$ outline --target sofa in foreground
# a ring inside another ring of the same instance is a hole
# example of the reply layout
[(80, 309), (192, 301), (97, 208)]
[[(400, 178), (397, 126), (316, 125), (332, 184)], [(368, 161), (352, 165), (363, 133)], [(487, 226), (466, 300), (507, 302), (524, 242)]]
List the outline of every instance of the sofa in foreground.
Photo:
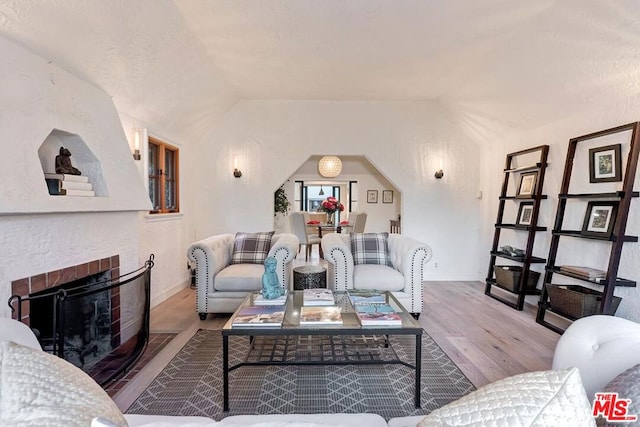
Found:
[[(0, 425), (5, 426), (138, 426), (160, 427), (193, 426), (316, 427), (343, 426), (394, 427), (477, 426), (489, 425), (502, 427), (521, 426), (595, 426), (590, 403), (582, 383), (591, 384), (595, 388), (619, 393), (620, 398), (631, 399), (630, 414), (638, 413), (640, 400), (638, 382), (640, 368), (640, 325), (623, 319), (606, 316), (593, 316), (575, 321), (559, 342), (554, 357), (554, 366), (562, 369), (534, 372), (513, 376), (486, 386), (425, 416), (392, 418), (388, 423), (376, 414), (307, 414), (230, 416), (218, 422), (202, 417), (141, 415), (123, 415), (104, 391), (83, 372), (66, 361), (41, 351), (38, 342), (27, 326), (14, 320), (0, 318)], [(574, 367), (564, 369), (565, 363)]]

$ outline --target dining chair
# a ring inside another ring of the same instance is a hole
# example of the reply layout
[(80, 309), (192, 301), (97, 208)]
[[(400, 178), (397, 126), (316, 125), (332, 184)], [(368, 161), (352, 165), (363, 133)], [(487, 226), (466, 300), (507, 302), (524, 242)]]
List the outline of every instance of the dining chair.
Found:
[(307, 226), (303, 212), (293, 212), (289, 215), (292, 231), (292, 233), (300, 240), (299, 251), (303, 245), (306, 245), (306, 250), (305, 261), (308, 261), (314, 244), (320, 246), (321, 239), (316, 235), (309, 235), (307, 231)]
[(365, 212), (359, 212), (361, 213), (356, 213), (353, 225), (352, 233), (364, 233), (366, 221), (367, 219), (367, 213)]

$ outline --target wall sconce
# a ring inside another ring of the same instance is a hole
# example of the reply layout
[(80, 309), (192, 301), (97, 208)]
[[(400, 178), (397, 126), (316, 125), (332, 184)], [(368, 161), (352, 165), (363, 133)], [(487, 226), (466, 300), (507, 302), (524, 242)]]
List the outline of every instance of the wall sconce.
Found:
[(234, 166), (233, 172), (233, 176), (236, 178), (240, 178), (242, 175), (242, 173), (239, 169), (238, 165), (239, 161), (238, 157), (237, 155), (233, 157), (233, 168)]
[(439, 170), (436, 171), (434, 175), (436, 179), (440, 179), (443, 178), (444, 174), (443, 169), (443, 162), (444, 161), (440, 160)]
[(134, 149), (133, 156), (134, 160), (138, 161), (141, 160), (141, 156), (140, 149), (141, 142), (145, 137), (146, 131), (147, 130), (143, 128), (141, 129), (134, 129)]

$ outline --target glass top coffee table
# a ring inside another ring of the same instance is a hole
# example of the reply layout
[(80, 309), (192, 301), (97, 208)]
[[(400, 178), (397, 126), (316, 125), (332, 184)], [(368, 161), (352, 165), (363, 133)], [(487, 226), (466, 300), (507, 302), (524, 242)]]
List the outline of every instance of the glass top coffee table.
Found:
[[(390, 292), (382, 292), (386, 301), (400, 316), (402, 324), (391, 326), (362, 326), (347, 292), (334, 292), (335, 305), (341, 309), (342, 325), (300, 324), (300, 312), (303, 305), (303, 291), (289, 291), (284, 309), (285, 313), (281, 326), (262, 326), (244, 325), (240, 327), (233, 327), (233, 323), (238, 313), (243, 307), (252, 306), (258, 293), (249, 294), (222, 329), (223, 345), (223, 411), (229, 411), (229, 372), (244, 366), (285, 365), (345, 365), (368, 364), (401, 364), (415, 371), (415, 406), (420, 409), (421, 359), (421, 345), (423, 329)], [(413, 335), (415, 339), (415, 361), (401, 360), (388, 339), (393, 335)], [(251, 344), (243, 362), (229, 366), (229, 336), (247, 336)]]

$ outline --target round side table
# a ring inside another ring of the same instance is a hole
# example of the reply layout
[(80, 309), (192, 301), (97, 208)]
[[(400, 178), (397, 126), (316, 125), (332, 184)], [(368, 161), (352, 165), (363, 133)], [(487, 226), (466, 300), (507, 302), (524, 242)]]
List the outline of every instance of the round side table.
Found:
[(326, 268), (324, 267), (313, 265), (307, 265), (305, 266), (295, 267), (293, 270), (293, 274), (294, 290), (300, 290), (316, 288), (326, 288)]

